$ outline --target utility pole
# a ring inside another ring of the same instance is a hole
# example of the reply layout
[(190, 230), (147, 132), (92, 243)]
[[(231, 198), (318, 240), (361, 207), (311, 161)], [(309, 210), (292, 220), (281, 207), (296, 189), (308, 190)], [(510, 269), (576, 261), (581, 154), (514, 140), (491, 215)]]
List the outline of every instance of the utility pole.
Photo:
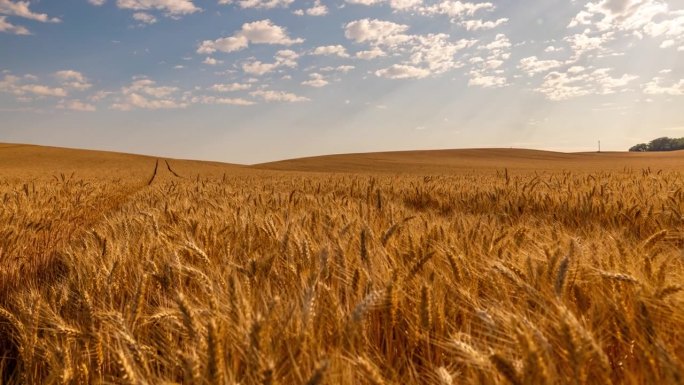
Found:
[(601, 143), (599, 139), (598, 144), (598, 153), (601, 153)]

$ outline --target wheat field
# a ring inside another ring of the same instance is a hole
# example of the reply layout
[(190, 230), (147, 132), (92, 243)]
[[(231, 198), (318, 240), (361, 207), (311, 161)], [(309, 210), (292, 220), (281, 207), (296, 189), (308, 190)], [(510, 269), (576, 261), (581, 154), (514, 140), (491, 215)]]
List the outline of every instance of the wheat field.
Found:
[(444, 166), (444, 154), (403, 168), (400, 158), (385, 159), (377, 171), (369, 158), (357, 157), (343, 168), (339, 158), (249, 167), (31, 147), (0, 146), (0, 311), (0, 384), (339, 384), (343, 385), (422, 384), (676, 384), (684, 382), (684, 178), (684, 155), (585, 158), (494, 154), (481, 161), (471, 159), (457, 167), (458, 153)]

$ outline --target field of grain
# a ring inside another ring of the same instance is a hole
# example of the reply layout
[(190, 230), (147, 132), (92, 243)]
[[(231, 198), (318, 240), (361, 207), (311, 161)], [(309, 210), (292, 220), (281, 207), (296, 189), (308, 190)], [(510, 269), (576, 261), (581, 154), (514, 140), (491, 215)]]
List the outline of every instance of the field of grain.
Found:
[(129, 155), (1, 145), (0, 158), (0, 384), (339, 384), (343, 385), (420, 384), (675, 384), (684, 382), (684, 174), (684, 154), (653, 155), (524, 153), (516, 150), (467, 153), (380, 154), (293, 161), (249, 167), (151, 158)]

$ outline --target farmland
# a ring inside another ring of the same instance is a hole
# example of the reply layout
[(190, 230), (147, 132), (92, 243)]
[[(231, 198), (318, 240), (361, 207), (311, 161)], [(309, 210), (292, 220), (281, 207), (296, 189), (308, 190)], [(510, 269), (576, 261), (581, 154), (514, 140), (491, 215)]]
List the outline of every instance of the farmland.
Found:
[(461, 150), (341, 155), (245, 166), (19, 145), (0, 145), (0, 383), (137, 384), (443, 384), (674, 384), (684, 382), (684, 253), (684, 152), (636, 154), (565, 154), (525, 150)]

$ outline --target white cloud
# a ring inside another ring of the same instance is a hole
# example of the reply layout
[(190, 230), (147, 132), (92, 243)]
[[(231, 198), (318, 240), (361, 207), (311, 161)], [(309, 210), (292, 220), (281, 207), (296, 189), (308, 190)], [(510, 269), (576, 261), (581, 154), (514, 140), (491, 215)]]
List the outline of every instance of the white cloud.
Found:
[(427, 77), (430, 73), (430, 71), (426, 69), (408, 65), (395, 64), (389, 67), (375, 71), (375, 75), (379, 77), (383, 77), (393, 79), (418, 79)]
[(201, 9), (195, 6), (192, 0), (117, 0), (117, 6), (122, 9), (129, 9), (137, 11), (154, 10), (159, 10), (170, 16), (177, 16), (195, 13), (201, 11)]
[(341, 65), (336, 67), (330, 66), (320, 68), (320, 71), (325, 72), (339, 72), (346, 73), (356, 68), (355, 66), (349, 65)]
[(469, 31), (486, 30), (492, 29), (497, 27), (508, 22), (509, 18), (502, 18), (492, 21), (486, 21), (478, 19), (469, 20), (465, 20), (459, 23)]
[(350, 4), (357, 4), (369, 6), (373, 5), (377, 5), (383, 3), (383, 0), (347, 0), (346, 2)]
[(62, 97), (67, 96), (67, 92), (65, 89), (58, 87), (51, 87), (43, 85), (37, 84), (27, 84), (18, 87), (16, 92), (20, 95), (27, 94), (32, 94), (37, 96), (41, 96)]
[(219, 98), (212, 96), (202, 96), (198, 97), (194, 97), (190, 100), (194, 103), (208, 104), (223, 105), (248, 106), (256, 104), (255, 102), (242, 98)]
[(88, 0), (89, 3), (95, 6), (101, 6), (105, 4), (106, 0)]
[(369, 6), (378, 5), (387, 3), (393, 9), (399, 11), (403, 11), (417, 8), (422, 4), (422, 0), (346, 0), (347, 3), (351, 4), (355, 4)]
[(505, 77), (493, 75), (488, 75), (480, 71), (472, 71), (470, 74), (471, 76), (468, 83), (469, 86), (477, 86), (485, 88), (495, 88), (502, 87), (507, 85), (507, 80)]
[(264, 63), (257, 60), (253, 60), (242, 64), (242, 68), (244, 72), (249, 74), (254, 75), (260, 76), (273, 71), (278, 67), (277, 63)]
[(651, 95), (664, 95), (679, 96), (684, 95), (684, 79), (680, 79), (676, 82), (666, 85), (664, 79), (661, 77), (655, 77), (649, 82), (643, 85), (643, 93)]
[(214, 40), (206, 40), (201, 43), (197, 50), (198, 54), (211, 54), (217, 51), (226, 52), (231, 52), (241, 50), (248, 47), (249, 43), (255, 44), (290, 45), (302, 43), (305, 40), (300, 38), (294, 39), (289, 37), (285, 28), (274, 24), (270, 19), (263, 20), (243, 24), (240, 31), (236, 32), (233, 36)]
[(669, 48), (675, 45), (675, 41), (671, 39), (667, 39), (669, 40), (665, 40), (660, 44), (659, 48), (660, 48), (664, 49)]
[(511, 42), (505, 34), (497, 34), (494, 40), (486, 44), (483, 44), (478, 47), (478, 51), (482, 52), (482, 56), (471, 58), (470, 61), (474, 66), (469, 73), (470, 78), (469, 82), (469, 86), (477, 86), (485, 88), (494, 88), (508, 86), (508, 79), (504, 74), (504, 70), (499, 68), (510, 58), (510, 50), (512, 46)]
[(542, 85), (537, 88), (537, 91), (545, 95), (548, 99), (556, 101), (564, 100), (587, 95), (605, 95), (625, 91), (627, 85), (638, 77), (634, 75), (626, 74), (616, 78), (610, 76), (611, 69), (607, 68), (602, 68), (591, 71), (583, 67), (575, 66), (564, 72), (553, 71), (545, 76)]
[(328, 46), (319, 46), (313, 50), (312, 55), (334, 56), (345, 57), (349, 57), (345, 47), (341, 45), (330, 45)]
[(137, 12), (133, 14), (133, 19), (142, 23), (149, 24), (153, 24), (157, 22), (157, 21), (156, 17), (148, 13), (142, 12)]
[(305, 9), (300, 9), (293, 12), (295, 14), (301, 16), (305, 15), (312, 16), (324, 16), (328, 14), (328, 9), (326, 5), (322, 4), (320, 0), (316, 0), (313, 6), (304, 10)]
[(41, 22), (51, 22), (56, 23), (62, 21), (58, 18), (54, 17), (50, 18), (47, 14), (41, 13), (37, 13), (30, 10), (30, 5), (29, 1), (18, 1), (14, 2), (9, 0), (0, 0), (0, 14), (11, 16), (15, 16)]
[(521, 59), (518, 68), (524, 72), (528, 74), (528, 76), (533, 76), (539, 73), (546, 72), (564, 65), (564, 63), (556, 60), (539, 60), (536, 56), (532, 56)]
[(58, 104), (57, 108), (75, 111), (85, 112), (89, 112), (96, 111), (96, 107), (94, 105), (78, 100), (63, 100)]
[(197, 50), (197, 53), (202, 54), (212, 54), (218, 51), (227, 53), (241, 50), (248, 47), (249, 42), (247, 38), (243, 36), (230, 36), (232, 37), (221, 38), (214, 40), (206, 40), (201, 43)]
[(185, 108), (190, 104), (175, 95), (179, 92), (178, 87), (157, 86), (156, 82), (145, 78), (135, 80), (128, 86), (122, 88), (116, 101), (111, 108), (116, 110), (127, 111), (138, 109), (168, 109)]
[(376, 45), (381, 45), (394, 46), (412, 40), (409, 35), (403, 34), (408, 30), (408, 26), (387, 21), (383, 21), (375, 19), (363, 19), (349, 22), (345, 27), (345, 37), (358, 43), (367, 42)]
[(245, 9), (249, 8), (264, 9), (270, 9), (282, 7), (282, 8), (286, 8), (295, 1), (293, 0), (240, 0), (236, 1), (230, 0), (220, 0), (218, 4), (228, 4), (237, 3), (241, 8)]
[(275, 61), (272, 63), (265, 63), (254, 59), (242, 64), (242, 68), (245, 73), (259, 76), (273, 71), (279, 68), (284, 67), (293, 68), (297, 66), (297, 60), (300, 55), (291, 50), (279, 50), (274, 57)]
[(31, 35), (30, 31), (26, 28), (22, 26), (14, 25), (7, 21), (5, 16), (0, 16), (0, 32), (5, 32), (17, 35)]
[(206, 57), (204, 61), (202, 63), (207, 65), (214, 66), (215, 66), (224, 62), (211, 57)]
[(455, 56), (458, 52), (475, 44), (475, 40), (462, 39), (455, 42), (449, 41), (449, 34), (429, 34), (427, 35), (418, 35), (414, 36), (413, 44), (410, 50), (411, 54), (410, 59), (411, 64), (418, 66), (426, 66), (433, 73), (442, 73), (463, 65), (455, 60)]
[(653, 37), (664, 37), (670, 40), (679, 40), (684, 41), (684, 10), (671, 10), (668, 3), (660, 0), (598, 0), (588, 2), (585, 6), (569, 23), (568, 28), (586, 28), (584, 34), (588, 34), (590, 31), (598, 33), (616, 33), (621, 32), (627, 35), (635, 36), (640, 39), (646, 36)]
[(212, 85), (209, 89), (216, 92), (220, 92), (222, 93), (238, 91), (246, 90), (251, 88), (251, 84), (232, 83), (228, 83), (230, 84), (216, 84)]
[(302, 85), (319, 88), (328, 85), (329, 83), (325, 78), (324, 76), (318, 73), (311, 73), (308, 80), (302, 82)]
[(38, 79), (31, 75), (24, 76), (24, 79), (10, 74), (6, 74), (5, 77), (0, 80), (0, 92), (4, 92), (12, 94), (19, 98), (44, 97), (65, 97), (68, 95), (68, 91), (62, 87), (53, 87), (46, 85), (34, 83), (24, 83), (24, 80), (33, 81), (37, 81)]
[(482, 3), (461, 2), (461, 1), (444, 0), (436, 4), (421, 9), (422, 13), (429, 15), (446, 15), (454, 20), (463, 18), (465, 16), (473, 16), (478, 10), (492, 10), (495, 8), (493, 4), (488, 2)]
[[(391, 22), (372, 19), (362, 19), (347, 24), (345, 28), (345, 34), (347, 38), (357, 42), (371, 45), (370, 50), (362, 51), (356, 53), (357, 58), (368, 60), (378, 57), (389, 55), (394, 56), (409, 56), (404, 63), (377, 71), (376, 75), (389, 78), (414, 77), (423, 77), (433, 74), (440, 74), (464, 65), (456, 57), (458, 52), (475, 44), (477, 40), (461, 39), (453, 42), (450, 35), (445, 33), (433, 33), (422, 35), (407, 34), (408, 26)], [(383, 46), (388, 52), (378, 47)], [(419, 71), (409, 70), (413, 68)]]
[(291, 93), (283, 91), (265, 90), (258, 90), (250, 93), (250, 95), (260, 98), (267, 102), (301, 102), (310, 101), (310, 99)]
[(422, 5), (423, 1), (421, 0), (389, 0), (390, 7), (395, 10), (409, 10), (414, 9)]
[(575, 59), (587, 53), (594, 51), (601, 50), (604, 44), (614, 39), (614, 34), (610, 32), (601, 33), (593, 36), (590, 30), (586, 30), (581, 33), (568, 36), (566, 36), (563, 40), (569, 43), (575, 54)]
[(81, 73), (77, 71), (71, 70), (62, 70), (64, 71), (59, 71), (54, 74), (57, 79), (61, 82), (63, 87), (79, 90), (84, 90), (89, 89), (92, 85), (85, 76)]
[(297, 66), (297, 59), (299, 58), (299, 54), (294, 51), (287, 49), (283, 50), (279, 50), (275, 56), (276, 61), (279, 65), (292, 68)]
[(157, 87), (156, 82), (149, 79), (144, 78), (142, 79), (138, 79), (133, 81), (129, 86), (122, 89), (122, 93), (126, 94), (133, 93), (143, 93), (153, 97), (160, 98), (167, 97), (174, 93), (178, 91), (178, 87), (158, 86)]
[(360, 59), (367, 60), (371, 60), (380, 57), (386, 56), (386, 53), (381, 49), (377, 47), (374, 47), (369, 50), (361, 51), (360, 51), (355, 54), (356, 57)]

